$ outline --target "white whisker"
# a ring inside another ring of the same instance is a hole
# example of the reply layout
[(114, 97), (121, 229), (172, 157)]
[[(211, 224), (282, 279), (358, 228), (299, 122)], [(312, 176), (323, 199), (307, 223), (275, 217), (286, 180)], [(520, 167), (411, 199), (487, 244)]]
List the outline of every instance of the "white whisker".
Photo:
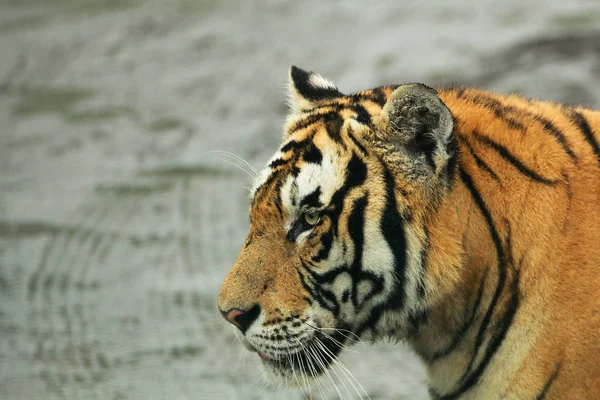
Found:
[(255, 179), (255, 176), (249, 171), (242, 166), (224, 158), (222, 158), (218, 156), (216, 156), (216, 158), (222, 161), (232, 165), (236, 167), (246, 173), (251, 179)]
[(237, 160), (238, 160), (248, 167), (252, 173), (251, 176), (255, 179), (259, 174), (258, 170), (251, 164), (243, 158), (240, 156), (234, 153), (228, 151), (220, 150), (211, 150), (213, 151), (209, 151), (206, 153), (219, 154), (231, 157)]
[[(325, 351), (327, 351), (332, 357), (333, 362), (337, 365), (343, 370), (341, 371), (345, 371), (348, 375), (360, 388), (365, 394), (369, 400), (370, 400), (370, 397), (364, 388), (360, 383), (348, 369), (335, 354), (334, 354), (328, 349), (327, 349), (325, 345)], [(357, 389), (357, 394), (362, 398), (360, 394)]]
[(314, 347), (314, 343), (309, 343), (309, 347), (308, 345), (309, 350), (313, 355), (315, 360), (318, 362), (321, 367), (322, 371), (326, 374), (329, 380), (335, 389), (339, 397), (342, 399), (344, 398), (332, 377), (323, 361), (319, 356)]

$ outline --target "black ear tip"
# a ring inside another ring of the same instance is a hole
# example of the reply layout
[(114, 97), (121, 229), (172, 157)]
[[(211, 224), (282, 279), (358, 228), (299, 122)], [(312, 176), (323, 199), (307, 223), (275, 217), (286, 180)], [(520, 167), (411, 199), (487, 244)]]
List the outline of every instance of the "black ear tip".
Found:
[(294, 65), (293, 64), (290, 68), (290, 75), (293, 81), (296, 82), (303, 81), (307, 80), (309, 76), (309, 72), (306, 71)]

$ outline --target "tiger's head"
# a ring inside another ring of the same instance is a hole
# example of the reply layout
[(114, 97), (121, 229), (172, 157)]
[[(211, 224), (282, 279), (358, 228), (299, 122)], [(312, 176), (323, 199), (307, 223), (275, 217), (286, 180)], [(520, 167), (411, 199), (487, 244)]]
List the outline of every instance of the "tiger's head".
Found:
[(429, 302), (435, 301), (437, 291), (428, 289), (424, 261), (428, 245), (427, 220), (452, 186), (457, 158), (457, 149), (452, 115), (435, 90), (421, 84), (382, 87), (347, 95), (342, 94), (333, 83), (317, 74), (292, 67), (290, 71), (291, 113), (286, 124), (283, 143), (256, 180), (251, 191), (250, 231), (236, 262), (223, 282), (217, 304), (224, 318), (239, 328), (247, 348), (258, 353), (270, 380), (291, 385), (299, 384), (298, 376), (304, 379), (320, 375), (334, 361), (347, 342), (358, 337), (369, 340), (387, 336), (405, 337), (418, 328)]

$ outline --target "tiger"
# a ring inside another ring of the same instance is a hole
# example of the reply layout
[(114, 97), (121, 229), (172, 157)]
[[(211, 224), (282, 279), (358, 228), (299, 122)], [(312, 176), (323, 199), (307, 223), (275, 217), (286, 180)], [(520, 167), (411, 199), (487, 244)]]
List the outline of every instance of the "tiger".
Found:
[(245, 346), (259, 355), (267, 382), (295, 387), (323, 376), (355, 338), (372, 342), (390, 338), (407, 343), (424, 363), (429, 394), (434, 399), (600, 399), (600, 111), (461, 86), (435, 88), (419, 83), (385, 86), (344, 95), (333, 82), (319, 74), (292, 66), (289, 72), (290, 111), (285, 124), (283, 142), (250, 188), (250, 230), (234, 265), (224, 279), (218, 295), (220, 315), (235, 326)]

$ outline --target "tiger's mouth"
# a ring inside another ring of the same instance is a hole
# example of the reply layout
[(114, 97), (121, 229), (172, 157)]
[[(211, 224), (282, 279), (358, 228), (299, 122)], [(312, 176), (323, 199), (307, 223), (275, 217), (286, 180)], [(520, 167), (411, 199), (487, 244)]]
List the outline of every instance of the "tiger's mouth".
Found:
[(264, 352), (248, 343), (247, 348), (256, 353), (261, 359), (264, 366), (271, 370), (284, 375), (297, 375), (311, 377), (316, 377), (324, 373), (327, 368), (337, 361), (338, 356), (344, 346), (343, 340), (343, 336), (324, 334), (316, 331), (313, 336), (305, 342), (297, 346), (292, 347), (276, 354), (272, 354), (269, 350), (268, 345), (264, 346)]

